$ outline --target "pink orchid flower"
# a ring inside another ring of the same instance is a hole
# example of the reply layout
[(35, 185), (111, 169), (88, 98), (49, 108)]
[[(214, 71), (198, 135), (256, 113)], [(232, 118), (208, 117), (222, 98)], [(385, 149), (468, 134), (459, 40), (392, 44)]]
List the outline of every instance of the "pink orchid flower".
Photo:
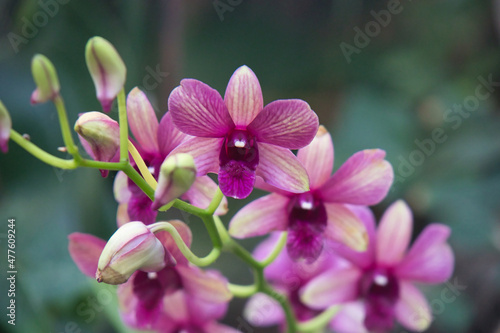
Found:
[[(118, 286), (117, 292), (121, 315), (125, 323), (131, 327), (138, 329), (151, 329), (170, 333), (178, 332), (178, 327), (185, 328), (199, 328), (203, 332), (214, 332), (207, 329), (219, 326), (214, 321), (224, 315), (228, 303), (232, 296), (227, 286), (227, 281), (219, 272), (210, 270), (204, 271), (189, 263), (179, 250), (172, 237), (166, 232), (156, 232), (156, 236), (175, 260), (177, 264), (172, 267), (170, 258), (164, 269), (154, 272), (135, 271), (127, 282)], [(89, 234), (74, 233), (69, 236), (69, 251), (72, 258), (82, 272), (88, 276), (94, 278), (101, 253), (106, 243), (105, 241)], [(190, 245), (192, 237), (190, 229), (182, 221), (169, 221), (177, 230), (186, 244)], [(186, 313), (186, 306), (196, 306), (196, 313)]]
[[(159, 179), (160, 168), (167, 155), (182, 142), (189, 139), (189, 136), (179, 131), (173, 124), (169, 112), (165, 113), (159, 123), (155, 113), (146, 95), (139, 88), (134, 88), (129, 94), (127, 100), (127, 114), (131, 132), (135, 138), (134, 144), (155, 179)], [(114, 185), (115, 198), (119, 203), (117, 218), (118, 225), (135, 220), (148, 224), (155, 222), (157, 214), (156, 210), (152, 209), (152, 202), (150, 198), (121, 171), (116, 174)], [(199, 208), (207, 208), (217, 188), (216, 184), (208, 176), (196, 177), (190, 189), (181, 197)], [(216, 212), (217, 216), (227, 213), (227, 199), (224, 197)], [(96, 156), (86, 148), (90, 145), (80, 137), (82, 144), (92, 157)], [(113, 161), (119, 160), (117, 155)]]
[(297, 156), (307, 170), (310, 181), (310, 190), (302, 193), (294, 193), (275, 188), (261, 182), (257, 185), (274, 193), (258, 199), (245, 206), (232, 219), (229, 226), (229, 232), (233, 237), (242, 238), (263, 235), (271, 231), (288, 230), (287, 250), (292, 259), (304, 258), (310, 262), (316, 260), (322, 251), (324, 239), (341, 242), (358, 251), (363, 251), (367, 245), (367, 237), (365, 228), (358, 216), (348, 209), (347, 204), (362, 205), (373, 205), (379, 203), (386, 195), (393, 181), (393, 168), (385, 159), (385, 151), (377, 149), (360, 151), (352, 156), (332, 175), (334, 156), (333, 142), (330, 135), (324, 127), (320, 126), (315, 139), (306, 147), (299, 150)]
[(307, 173), (289, 149), (297, 149), (305, 146), (313, 139), (318, 127), (318, 118), (307, 103), (299, 99), (277, 100), (268, 104), (264, 108), (262, 93), (258, 79), (251, 69), (244, 65), (235, 71), (229, 82), (223, 100), (218, 92), (202, 82), (192, 79), (181, 80), (181, 85), (173, 90), (167, 102), (175, 125), (183, 132), (195, 137), (174, 150), (174, 153), (182, 152), (190, 154), (194, 157), (199, 176), (209, 173), (218, 173), (219, 186), (225, 195), (236, 198), (246, 198), (252, 191), (257, 175), (272, 185), (293, 192), (308, 191)]
[[(432, 320), (431, 310), (423, 294), (415, 287), (414, 282), (433, 284), (442, 283), (451, 277), (454, 264), (454, 258), (451, 248), (446, 242), (450, 234), (450, 228), (441, 224), (431, 224), (424, 229), (408, 251), (412, 230), (412, 212), (404, 201), (397, 201), (388, 208), (382, 217), (378, 230), (375, 230), (374, 217), (365, 214), (363, 218), (369, 237), (369, 243), (367, 251), (359, 253), (341, 245), (337, 249), (337, 253), (352, 263), (351, 267), (329, 270), (311, 280), (301, 291), (301, 301), (315, 309), (319, 309), (343, 302), (358, 301), (345, 306), (343, 313), (331, 323), (338, 332), (365, 332), (370, 331), (383, 332), (391, 329), (396, 318), (405, 328), (416, 331), (423, 331), (428, 328)], [(363, 331), (353, 328), (363, 326)]]
[[(308, 263), (304, 261), (294, 261), (289, 255), (287, 251), (282, 251), (276, 259), (270, 265), (265, 268), (264, 273), (265, 277), (275, 289), (289, 298), (293, 308), (294, 314), (299, 322), (308, 320), (319, 314), (322, 311), (310, 307), (301, 302), (299, 295), (299, 291), (312, 279), (326, 271), (334, 268), (338, 269), (345, 266), (346, 262), (342, 259), (336, 256), (333, 251), (332, 243), (327, 242), (327, 246), (316, 261), (312, 263)], [(245, 307), (244, 314), (246, 319), (254, 326), (264, 326), (279, 325), (282, 331), (286, 331), (286, 322), (285, 315), (281, 306), (273, 299), (267, 295), (259, 293), (250, 298)], [(280, 233), (273, 233), (271, 236), (258, 245), (254, 252), (254, 257), (259, 260), (264, 259), (274, 248)]]

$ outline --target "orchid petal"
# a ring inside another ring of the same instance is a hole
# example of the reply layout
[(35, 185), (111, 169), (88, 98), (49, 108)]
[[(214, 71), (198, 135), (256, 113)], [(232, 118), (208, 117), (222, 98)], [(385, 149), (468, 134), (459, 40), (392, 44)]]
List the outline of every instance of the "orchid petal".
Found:
[(312, 142), (307, 146), (298, 150), (297, 157), (306, 169), (309, 176), (310, 183), (310, 187), (314, 189), (322, 186), (327, 181), (331, 174), (333, 169), (334, 155), (334, 149), (332, 140), (330, 135), (324, 126), (320, 126), (316, 135)]
[[(210, 177), (206, 176), (202, 176), (196, 178), (190, 189), (184, 194), (183, 198), (186, 198), (193, 205), (200, 208), (205, 209), (208, 207), (217, 189), (217, 185)], [(225, 215), (228, 211), (228, 205), (227, 198), (223, 197), (220, 204), (216, 210), (214, 215)]]
[(204, 326), (204, 333), (240, 333), (242, 332), (238, 330), (226, 325), (220, 324), (216, 322), (210, 322)]
[(203, 300), (218, 303), (228, 302), (232, 297), (232, 295), (228, 288), (227, 281), (219, 272), (211, 270), (204, 271), (195, 266), (178, 265), (176, 268), (182, 279), (183, 288), (192, 295)]
[(118, 205), (116, 217), (117, 222), (117, 226), (118, 228), (122, 226), (126, 223), (132, 221), (129, 216), (128, 213), (128, 203), (123, 203)]
[(393, 266), (399, 263), (403, 258), (410, 242), (412, 231), (413, 219), (411, 211), (407, 204), (403, 200), (397, 201), (387, 208), (380, 221), (377, 232), (376, 249), (376, 257), (378, 263), (388, 266)]
[(415, 331), (421, 332), (426, 330), (430, 325), (432, 321), (432, 316), (430, 307), (424, 295), (411, 283), (402, 281), (399, 286), (399, 299), (395, 307), (395, 315), (399, 322), (406, 328)]
[(246, 66), (240, 66), (233, 74), (227, 86), (224, 98), (224, 101), (231, 116), (236, 126), (245, 127), (253, 121), (258, 114), (263, 108), (263, 98), (261, 88), (258, 79), (252, 70)]
[(218, 177), (219, 185), (223, 194), (230, 197), (238, 199), (243, 199), (249, 196), (253, 189), (256, 177), (255, 170), (252, 165), (243, 161), (237, 161), (231, 160), (220, 166)]
[(75, 232), (69, 235), (69, 246), (68, 246), (70, 255), (82, 273), (92, 278), (95, 278), (99, 258), (106, 244), (106, 241), (89, 234)]
[(175, 125), (183, 132), (190, 135), (202, 137), (223, 137), (234, 128), (234, 124), (221, 96), (217, 91), (205, 84), (197, 80), (191, 79), (183, 79), (179, 87), (175, 88), (171, 93), (168, 100), (168, 107), (171, 113)]
[(303, 303), (314, 309), (323, 309), (336, 304), (355, 300), (358, 296), (358, 284), (361, 277), (362, 273), (358, 268), (353, 267), (338, 270), (340, 269), (332, 269), (321, 274), (309, 281), (307, 285), (300, 290), (300, 298)]
[(244, 308), (243, 315), (245, 318), (251, 325), (259, 327), (268, 326), (279, 324), (284, 321), (284, 314), (282, 309), (279, 303), (268, 295), (261, 293), (257, 293), (249, 299)]
[(167, 156), (171, 151), (185, 141), (193, 137), (181, 132), (174, 124), (170, 112), (166, 112), (162, 118), (159, 125), (157, 135), (157, 139), (160, 152), (163, 156)]
[(383, 150), (376, 149), (360, 151), (349, 158), (321, 188), (322, 198), (328, 202), (336, 202), (360, 205), (373, 205), (379, 203), (387, 194), (392, 183), (394, 175), (392, 167), (390, 163), (384, 160), (385, 154)]
[(259, 164), (256, 171), (257, 175), (263, 178), (269, 184), (279, 188), (294, 193), (301, 193), (309, 190), (309, 184), (307, 172), (302, 165), (291, 151), (271, 144), (259, 143)]
[(324, 236), (332, 240), (345, 245), (356, 251), (366, 251), (368, 244), (368, 234), (365, 226), (362, 220), (344, 205), (328, 203), (325, 206), (328, 218), (327, 227), (324, 233)]
[(116, 174), (115, 179), (113, 185), (113, 190), (114, 196), (117, 202), (121, 204), (124, 203), (128, 203), (132, 196), (132, 192), (129, 190), (128, 185), (128, 176), (122, 171), (120, 171)]
[(401, 262), (396, 269), (396, 273), (400, 278), (427, 283), (441, 283), (449, 279), (453, 272), (454, 260), (453, 252), (446, 241), (450, 234), (450, 228), (441, 224), (431, 224), (425, 228), (416, 240), (406, 256)]
[(330, 322), (329, 326), (334, 332), (339, 333), (369, 333), (364, 325), (365, 309), (364, 303), (360, 301), (355, 302), (350, 302), (342, 306), (341, 310), (340, 310)]
[(157, 134), (159, 125), (157, 117), (154, 110), (149, 101), (145, 93), (138, 88), (136, 86), (128, 95), (126, 103), (127, 105), (127, 113), (129, 125), (132, 133), (143, 149), (148, 152), (156, 152), (159, 150), (158, 145)]
[(132, 221), (140, 221), (147, 225), (154, 223), (156, 219), (158, 212), (151, 208), (153, 203), (149, 197), (143, 193), (139, 193), (132, 196), (128, 204), (127, 209), (127, 213), (129, 217)]
[(285, 230), (288, 224), (288, 215), (286, 210), (289, 200), (289, 198), (276, 194), (271, 194), (260, 198), (248, 204), (240, 210), (236, 214), (232, 219), (229, 225), (229, 232), (233, 237), (242, 238), (257, 236), (266, 234), (272, 231), (281, 230)]
[[(161, 241), (165, 248), (172, 256), (178, 263), (177, 268), (188, 263), (187, 259), (185, 257), (182, 253), (179, 248), (176, 244), (173, 238), (168, 232), (164, 231), (155, 232), (155, 236)], [(184, 222), (177, 220), (171, 220), (166, 222), (174, 226), (177, 231), (180, 235), (185, 244), (190, 247), (192, 239), (192, 234), (190, 229)]]
[(278, 188), (265, 182), (262, 177), (258, 176), (257, 175), (254, 187), (268, 192), (275, 193), (279, 194), (283, 196), (290, 196), (294, 194), (294, 193)]
[(266, 105), (253, 121), (248, 125), (247, 129), (257, 137), (257, 141), (280, 146), (284, 148), (293, 149), (298, 149), (304, 147), (312, 141), (318, 129), (319, 124), (317, 116), (307, 103), (301, 100), (295, 99), (277, 100)]
[(189, 153), (194, 159), (197, 171), (197, 176), (203, 176), (209, 173), (219, 173), (219, 154), (224, 140), (220, 138), (211, 138), (195, 137), (182, 143), (169, 154), (169, 156), (180, 153)]
[[(375, 253), (375, 218), (371, 210), (364, 206), (356, 206), (346, 205), (346, 207), (356, 215), (361, 221), (363, 223), (366, 230), (368, 241), (367, 247), (365, 251), (357, 251), (346, 245), (341, 242), (335, 242), (332, 246), (336, 254), (342, 257), (358, 267), (365, 268), (371, 266), (374, 261)], [(335, 212), (330, 210), (331, 215), (330, 220), (334, 222), (336, 217)], [(329, 207), (331, 204), (327, 204), (324, 206)], [(328, 213), (328, 207), (326, 212)], [(331, 227), (335, 227), (335, 223), (334, 225)]]

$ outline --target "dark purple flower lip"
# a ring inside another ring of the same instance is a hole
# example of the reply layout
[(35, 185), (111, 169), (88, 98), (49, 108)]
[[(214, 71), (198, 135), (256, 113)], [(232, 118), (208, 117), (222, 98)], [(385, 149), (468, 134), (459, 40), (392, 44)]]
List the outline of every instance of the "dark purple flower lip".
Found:
[(255, 181), (255, 174), (259, 161), (259, 154), (256, 139), (251, 133), (245, 130), (235, 129), (225, 138), (219, 156), (220, 169), (219, 176), (219, 183), (221, 190), (225, 195), (241, 199), (246, 197), (252, 192)]
[(167, 267), (155, 273), (150, 273), (139, 271), (136, 274), (133, 281), (133, 292), (138, 298), (146, 309), (151, 310), (155, 308), (163, 298), (164, 295), (169, 294), (181, 288), (182, 288), (182, 282), (180, 277), (175, 268)]
[(394, 324), (395, 312), (395, 306), (399, 298), (399, 284), (398, 280), (390, 270), (377, 268), (365, 274), (360, 283), (360, 290), (365, 299), (366, 315), (364, 322), (365, 326), (371, 331), (386, 331), (392, 329)]
[(319, 256), (323, 248), (323, 239), (322, 234), (326, 228), (327, 224), (327, 215), (325, 207), (321, 199), (316, 196), (310, 191), (293, 196), (290, 201), (288, 206), (289, 216), (289, 234), (287, 244), (287, 249), (290, 256), (294, 261), (300, 258), (305, 258), (307, 262), (314, 262)]

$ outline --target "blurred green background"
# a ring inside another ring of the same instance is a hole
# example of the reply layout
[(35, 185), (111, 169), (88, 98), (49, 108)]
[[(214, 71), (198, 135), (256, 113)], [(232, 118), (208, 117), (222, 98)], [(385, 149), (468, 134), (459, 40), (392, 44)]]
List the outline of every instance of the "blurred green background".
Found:
[[(453, 279), (465, 287), (451, 303), (442, 302), (443, 285), (424, 289), (433, 307), (435, 319), (429, 332), (500, 332), (500, 82), (500, 7), (500, 1), (446, 0), (401, 1), (397, 7), (391, 7), (396, 1), (269, 1), (231, 0), (209, 1), (81, 1), (71, 0), (0, 1), (0, 98), (9, 110), (16, 131), (30, 135), (32, 141), (52, 154), (67, 157), (56, 149), (63, 144), (54, 107), (50, 103), (31, 106), (28, 98), (35, 87), (30, 74), (30, 59), (36, 53), (42, 53), (51, 59), (57, 68), (72, 125), (79, 112), (101, 110), (84, 60), (84, 46), (90, 37), (99, 35), (111, 41), (121, 54), (128, 68), (126, 89), (141, 86), (151, 99), (159, 117), (165, 112), (169, 93), (185, 77), (193, 77), (207, 83), (223, 93), (233, 70), (246, 63), (259, 77), (266, 103), (281, 98), (305, 99), (318, 114), (321, 122), (331, 131), (336, 151), (336, 168), (352, 154), (366, 148), (383, 148), (395, 170), (396, 180), (388, 198), (373, 208), (378, 217), (393, 200), (404, 198), (415, 211), (415, 234), (430, 222), (440, 221), (452, 227), (451, 243), (456, 255), (456, 266)], [(67, 234), (77, 231), (93, 233), (107, 239), (115, 229), (116, 204), (112, 194), (113, 173), (105, 180), (94, 170), (62, 171), (43, 164), (11, 142), (8, 155), (0, 154), (0, 304), (2, 311), (0, 329), (7, 332), (120, 332), (116, 309), (106, 288), (83, 276), (72, 262), (67, 251)], [(17, 308), (16, 327), (7, 324), (6, 239), (8, 218), (16, 218)], [(236, 283), (251, 283), (250, 271), (232, 256), (224, 256), (214, 265)], [(204, 254), (209, 250), (208, 237), (200, 222), (193, 217), (188, 222), (194, 233), (194, 253)], [(235, 327), (243, 324), (240, 316), (243, 300), (234, 300), (224, 321)], [(230, 213), (223, 219), (227, 222), (243, 203), (230, 199)], [(494, 81), (489, 88), (477, 88), (482, 79)], [(255, 239), (243, 242), (249, 249), (257, 243)], [(477, 89), (488, 96), (479, 100), (476, 95)], [(257, 190), (245, 203), (263, 194)], [(275, 332), (275, 327), (254, 332)], [(380, 13), (394, 8), (389, 16)], [(117, 112), (115, 108), (110, 115), (116, 119)], [(176, 216), (175, 211), (164, 218)]]

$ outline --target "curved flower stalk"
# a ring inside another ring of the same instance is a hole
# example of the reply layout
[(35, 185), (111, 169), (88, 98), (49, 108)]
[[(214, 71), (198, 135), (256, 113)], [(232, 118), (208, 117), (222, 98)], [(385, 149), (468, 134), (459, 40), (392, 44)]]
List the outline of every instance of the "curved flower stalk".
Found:
[(450, 234), (450, 228), (441, 224), (431, 224), (424, 229), (409, 250), (407, 250), (411, 238), (412, 214), (408, 206), (402, 201), (397, 201), (388, 208), (382, 217), (379, 227), (375, 230), (373, 215), (364, 215), (362, 219), (366, 226), (370, 241), (367, 251), (362, 253), (356, 252), (346, 247), (337, 248), (337, 252), (352, 263), (349, 267), (331, 269), (311, 280), (301, 291), (301, 301), (315, 309), (320, 309), (343, 302), (358, 301), (347, 305), (332, 323), (333, 329), (338, 332), (347, 333), (358, 327), (357, 332), (386, 331), (392, 329), (395, 319), (408, 329), (421, 332), (428, 328), (432, 320), (431, 310), (423, 294), (414, 286), (414, 282), (433, 284), (442, 283), (452, 275), (454, 258), (451, 248), (446, 242)]
[(0, 100), (0, 149), (3, 153), (7, 153), (8, 151), (8, 142), (10, 137), (10, 133), (12, 128), (12, 123), (10, 115), (7, 110), (3, 103)]
[(358, 251), (364, 251), (367, 246), (367, 233), (361, 220), (348, 208), (346, 204), (367, 205), (377, 204), (385, 197), (393, 181), (393, 168), (384, 158), (386, 153), (380, 149), (365, 150), (354, 154), (332, 175), (334, 156), (331, 136), (324, 127), (320, 126), (315, 138), (308, 146), (299, 150), (297, 156), (307, 170), (310, 180), (310, 190), (302, 193), (294, 193), (275, 188), (261, 182), (259, 186), (274, 193), (255, 200), (239, 211), (231, 220), (229, 231), (232, 236), (242, 238), (263, 235), (275, 230), (289, 230), (287, 246), (289, 255), (295, 260), (303, 258), (312, 263), (320, 255), (325, 239), (340, 242)]
[[(212, 327), (219, 327), (215, 320), (224, 315), (228, 303), (232, 296), (228, 289), (226, 279), (218, 272), (211, 270), (204, 271), (188, 262), (179, 249), (168, 232), (161, 231), (154, 234), (163, 245), (166, 253), (170, 253), (177, 264), (173, 266), (168, 262), (164, 268), (155, 272), (135, 271), (126, 283), (119, 285), (117, 292), (122, 319), (130, 326), (139, 329), (152, 329), (164, 332), (178, 332), (179, 329), (196, 328), (208, 333)], [(106, 242), (94, 236), (80, 233), (74, 233), (69, 236), (69, 250), (73, 259), (82, 272), (88, 276), (94, 277), (98, 261)], [(191, 242), (192, 235), (187, 225), (180, 221), (169, 221), (175, 228), (188, 247)], [(184, 312), (186, 304), (193, 308), (189, 308), (197, 312)]]
[[(161, 165), (174, 148), (191, 137), (179, 131), (174, 125), (171, 118), (170, 112), (165, 113), (160, 122), (158, 122), (155, 112), (145, 94), (139, 88), (134, 88), (129, 94), (127, 100), (127, 113), (131, 131), (136, 141), (134, 145), (154, 178), (159, 179)], [(133, 182), (121, 172), (118, 173), (115, 179), (114, 189), (115, 197), (119, 204), (117, 215), (118, 224), (138, 219), (146, 224), (154, 223), (158, 212), (152, 208), (153, 201)], [(190, 189), (180, 197), (189, 201), (196, 207), (205, 208), (209, 205), (212, 197), (217, 190), (217, 186), (207, 175), (196, 178)], [(217, 216), (227, 213), (227, 198), (223, 199), (216, 211)]]
[[(304, 322), (313, 318), (318, 315), (322, 311), (309, 307), (300, 301), (299, 290), (304, 286), (312, 279), (330, 269), (343, 267), (346, 265), (345, 261), (338, 257), (333, 252), (333, 248), (328, 245), (325, 250), (314, 263), (300, 262), (294, 261), (286, 251), (282, 251), (276, 259), (268, 266), (264, 270), (264, 275), (267, 281), (274, 287), (290, 299), (295, 316), (298, 322)], [(251, 297), (245, 307), (244, 314), (245, 318), (254, 326), (264, 326), (279, 325), (284, 332), (286, 328), (286, 322), (283, 310), (277, 301), (266, 295), (260, 293)], [(261, 260), (269, 255), (278, 240), (280, 233), (273, 233), (271, 236), (258, 245), (254, 252), (254, 258)]]
[(257, 176), (261, 177), (267, 182), (279, 188), (293, 192), (307, 191), (309, 186), (305, 170), (289, 149), (297, 149), (305, 146), (313, 139), (318, 127), (318, 118), (306, 102), (296, 99), (274, 101), (263, 107), (263, 99), (259, 81), (250, 68), (244, 65), (235, 71), (229, 82), (223, 100), (218, 92), (202, 82), (192, 79), (181, 80), (181, 85), (173, 90), (167, 102), (175, 124), (183, 133), (196, 136), (175, 149), (173, 153), (189, 153), (194, 157), (199, 176), (209, 173), (218, 173), (219, 186), (226, 196), (242, 199), (247, 197), (252, 191)]

